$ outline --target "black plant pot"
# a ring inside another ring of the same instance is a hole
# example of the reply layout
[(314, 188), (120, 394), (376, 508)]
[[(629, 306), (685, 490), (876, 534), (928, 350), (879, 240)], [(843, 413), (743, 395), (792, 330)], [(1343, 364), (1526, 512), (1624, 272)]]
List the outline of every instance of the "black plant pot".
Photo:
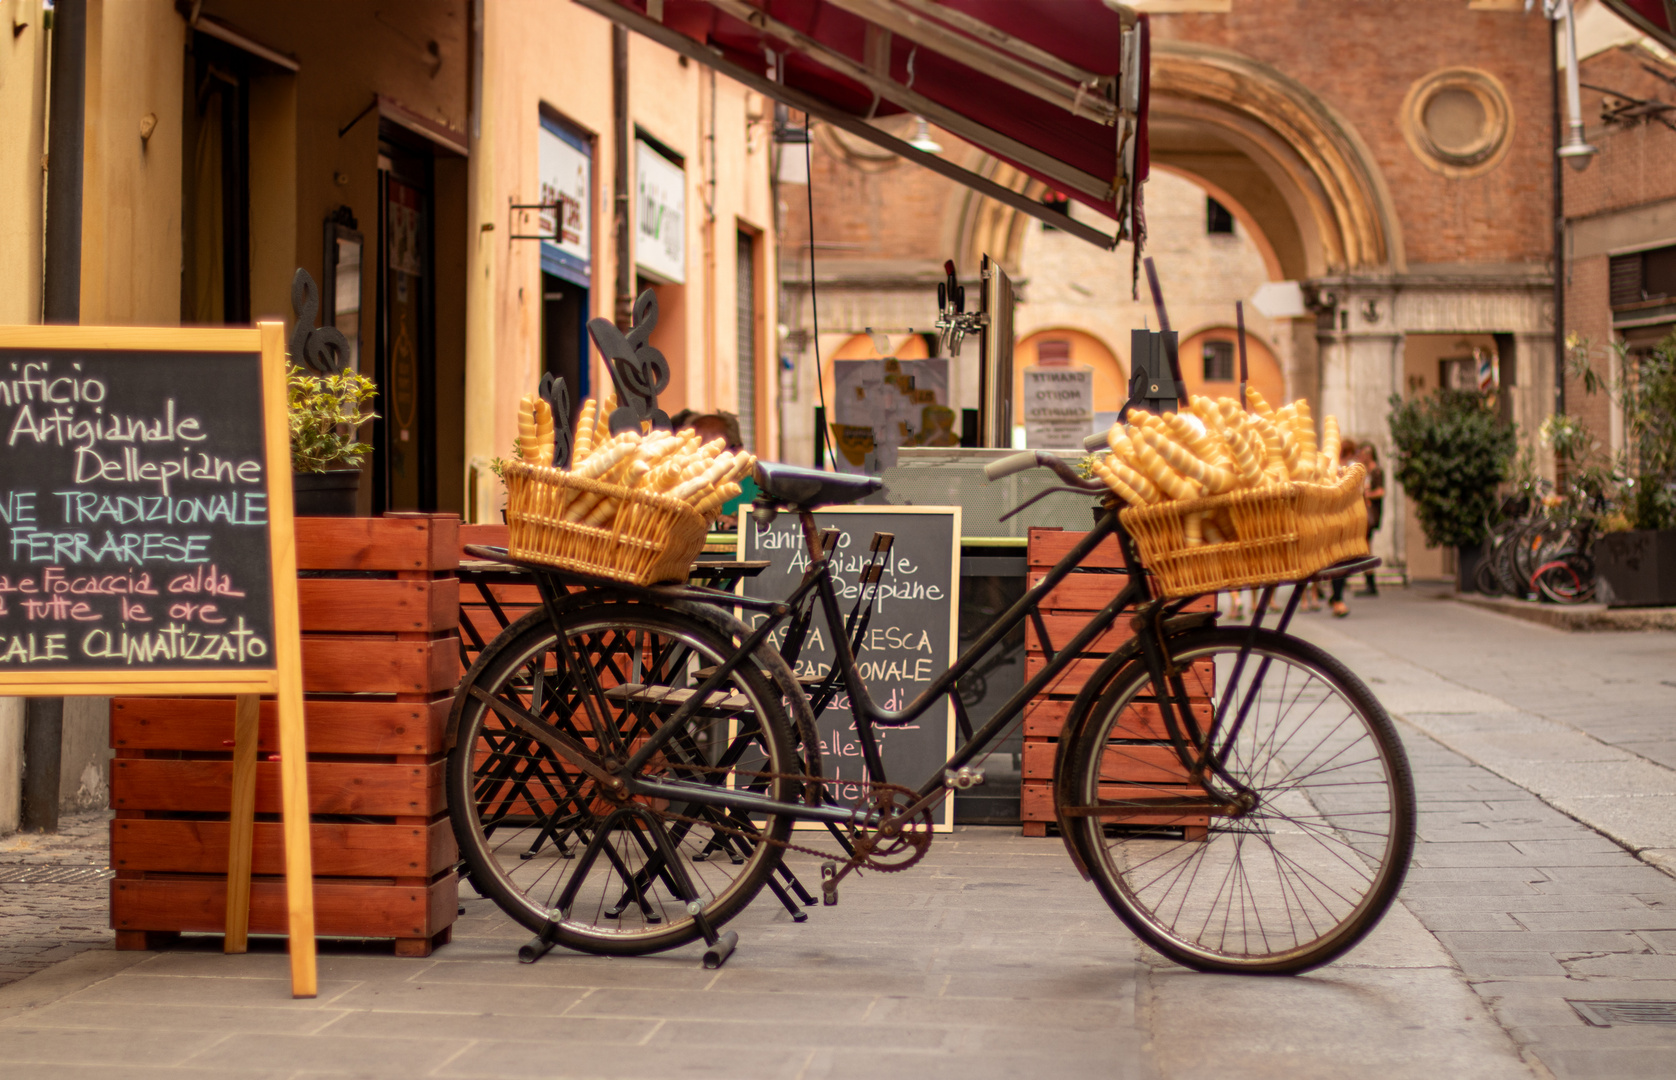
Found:
[(1600, 592), (1608, 607), (1663, 606), (1676, 605), (1676, 529), (1636, 530), (1604, 534), (1595, 541), (1593, 556), (1602, 587)]
[(358, 490), (361, 474), (359, 467), (310, 473), (293, 472), (294, 515), (298, 517), (311, 516), (355, 516)]
[(1457, 591), (1462, 593), (1476, 591), (1476, 575), (1478, 567), (1484, 557), (1484, 543), (1474, 545), (1457, 545)]

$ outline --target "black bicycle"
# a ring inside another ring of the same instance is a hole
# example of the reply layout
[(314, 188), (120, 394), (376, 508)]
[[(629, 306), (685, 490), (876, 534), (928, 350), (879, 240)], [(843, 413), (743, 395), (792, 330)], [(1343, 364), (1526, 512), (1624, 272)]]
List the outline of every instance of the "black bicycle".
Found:
[[(456, 694), (447, 781), (452, 820), (472, 883), (536, 936), (526, 957), (557, 944), (593, 953), (643, 954), (705, 939), (707, 967), (722, 963), (738, 939), (719, 929), (766, 886), (789, 906), (815, 903), (781, 860), (788, 847), (823, 858), (823, 898), (835, 903), (839, 881), (854, 868), (900, 869), (920, 859), (932, 841), (932, 809), (953, 790), (982, 782), (982, 758), (1020, 718), (1025, 705), (1125, 614), (1134, 635), (1106, 657), (1068, 711), (1054, 781), (1059, 828), (1073, 861), (1131, 930), (1169, 958), (1203, 971), (1298, 972), (1337, 958), (1370, 931), (1398, 892), (1413, 846), (1415, 806), (1409, 767), (1390, 718), (1362, 682), (1322, 650), (1282, 632), (1302, 593), (1296, 588), (1277, 628), (1215, 626), (1216, 614), (1183, 612), (1191, 598), (1157, 599), (1109, 494), (1049, 455), (1025, 453), (991, 464), (991, 479), (1040, 464), (1053, 469), (1071, 492), (1105, 497), (1093, 530), (903, 710), (880, 709), (860, 677), (855, 659), (891, 538), (880, 533), (855, 608), (842, 612), (828, 559), (836, 533), (821, 534), (811, 511), (877, 491), (878, 479), (762, 464), (758, 508), (799, 514), (811, 565), (788, 599), (753, 599), (686, 584), (637, 588), (528, 563), (544, 605), (509, 627), (481, 653)], [(877, 729), (915, 721), (978, 665), (1099, 543), (1115, 535), (1129, 576), (1124, 590), (1068, 641), (1051, 643), (1037, 617), (1047, 662), (932, 775), (910, 788), (887, 782)], [(822, 705), (846, 693), (870, 779), (861, 798), (839, 803), (822, 774), (813, 702)], [(830, 673), (814, 685), (800, 684), (791, 667), (818, 613), (837, 649)], [(843, 856), (808, 846), (794, 822), (825, 824), (842, 844)], [(1344, 563), (1317, 577), (1363, 572), (1374, 559)], [(733, 615), (735, 608), (766, 616), (753, 630)]]

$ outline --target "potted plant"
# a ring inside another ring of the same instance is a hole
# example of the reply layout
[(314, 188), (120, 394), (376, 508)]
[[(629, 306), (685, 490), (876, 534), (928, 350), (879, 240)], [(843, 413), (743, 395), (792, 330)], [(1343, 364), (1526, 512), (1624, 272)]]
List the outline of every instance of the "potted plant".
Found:
[(1484, 394), (1441, 388), (1428, 397), (1407, 399), (1392, 395), (1389, 422), (1396, 451), (1395, 476), (1410, 499), (1429, 543), (1458, 550), (1457, 588), (1469, 592), (1488, 531), (1488, 521), (1497, 504), (1497, 487), (1506, 477), (1516, 449), (1516, 428), (1500, 419)]
[(293, 467), (294, 513), (298, 516), (354, 516), (362, 459), (373, 447), (356, 440), (358, 426), (376, 418), (369, 405), (377, 390), (372, 380), (352, 370), (325, 375), (314, 374), (299, 365), (288, 367), (290, 434)]
[(1674, 332), (1645, 352), (1633, 352), (1622, 341), (1614, 344), (1616, 375), (1608, 382), (1588, 363), (1588, 342), (1571, 339), (1571, 369), (1589, 393), (1607, 392), (1622, 412), (1626, 444), (1618, 467), (1627, 478), (1620, 489), (1620, 503), (1628, 528), (1602, 535), (1594, 545), (1594, 558), (1608, 607), (1676, 605), (1676, 336)]

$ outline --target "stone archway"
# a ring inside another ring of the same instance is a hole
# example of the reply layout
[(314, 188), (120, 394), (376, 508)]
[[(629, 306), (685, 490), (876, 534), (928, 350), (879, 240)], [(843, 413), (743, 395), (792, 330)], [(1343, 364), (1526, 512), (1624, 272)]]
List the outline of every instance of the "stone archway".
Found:
[[(1299, 280), (1337, 274), (1405, 269), (1400, 224), (1377, 164), (1350, 124), (1305, 86), (1268, 65), (1229, 50), (1182, 41), (1160, 41), (1153, 44), (1150, 125), (1153, 164), (1194, 177), (1208, 188), (1223, 192), (1261, 222), (1285, 277)], [(985, 252), (1013, 267), (1028, 217), (969, 191), (950, 206), (951, 228), (963, 265), (974, 265)], [(998, 183), (1036, 198), (1045, 186), (1008, 165), (989, 160), (977, 170)]]

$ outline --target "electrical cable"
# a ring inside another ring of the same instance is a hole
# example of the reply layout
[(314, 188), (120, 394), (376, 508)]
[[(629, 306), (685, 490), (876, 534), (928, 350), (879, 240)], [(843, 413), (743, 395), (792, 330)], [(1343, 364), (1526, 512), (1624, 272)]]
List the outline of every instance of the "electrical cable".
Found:
[(827, 427), (833, 420), (824, 395), (824, 373), (820, 354), (815, 254), (814, 218), (813, 214), (810, 116), (805, 112), (806, 189), (808, 213), (808, 242), (810, 273), (810, 290), (812, 329), (817, 373), (817, 389), (821, 404), (822, 422), (816, 429), (816, 447), (818, 451), (824, 446), (824, 452), (817, 455), (823, 462), (829, 462), (833, 470), (837, 471), (834, 448), (827, 433)]

